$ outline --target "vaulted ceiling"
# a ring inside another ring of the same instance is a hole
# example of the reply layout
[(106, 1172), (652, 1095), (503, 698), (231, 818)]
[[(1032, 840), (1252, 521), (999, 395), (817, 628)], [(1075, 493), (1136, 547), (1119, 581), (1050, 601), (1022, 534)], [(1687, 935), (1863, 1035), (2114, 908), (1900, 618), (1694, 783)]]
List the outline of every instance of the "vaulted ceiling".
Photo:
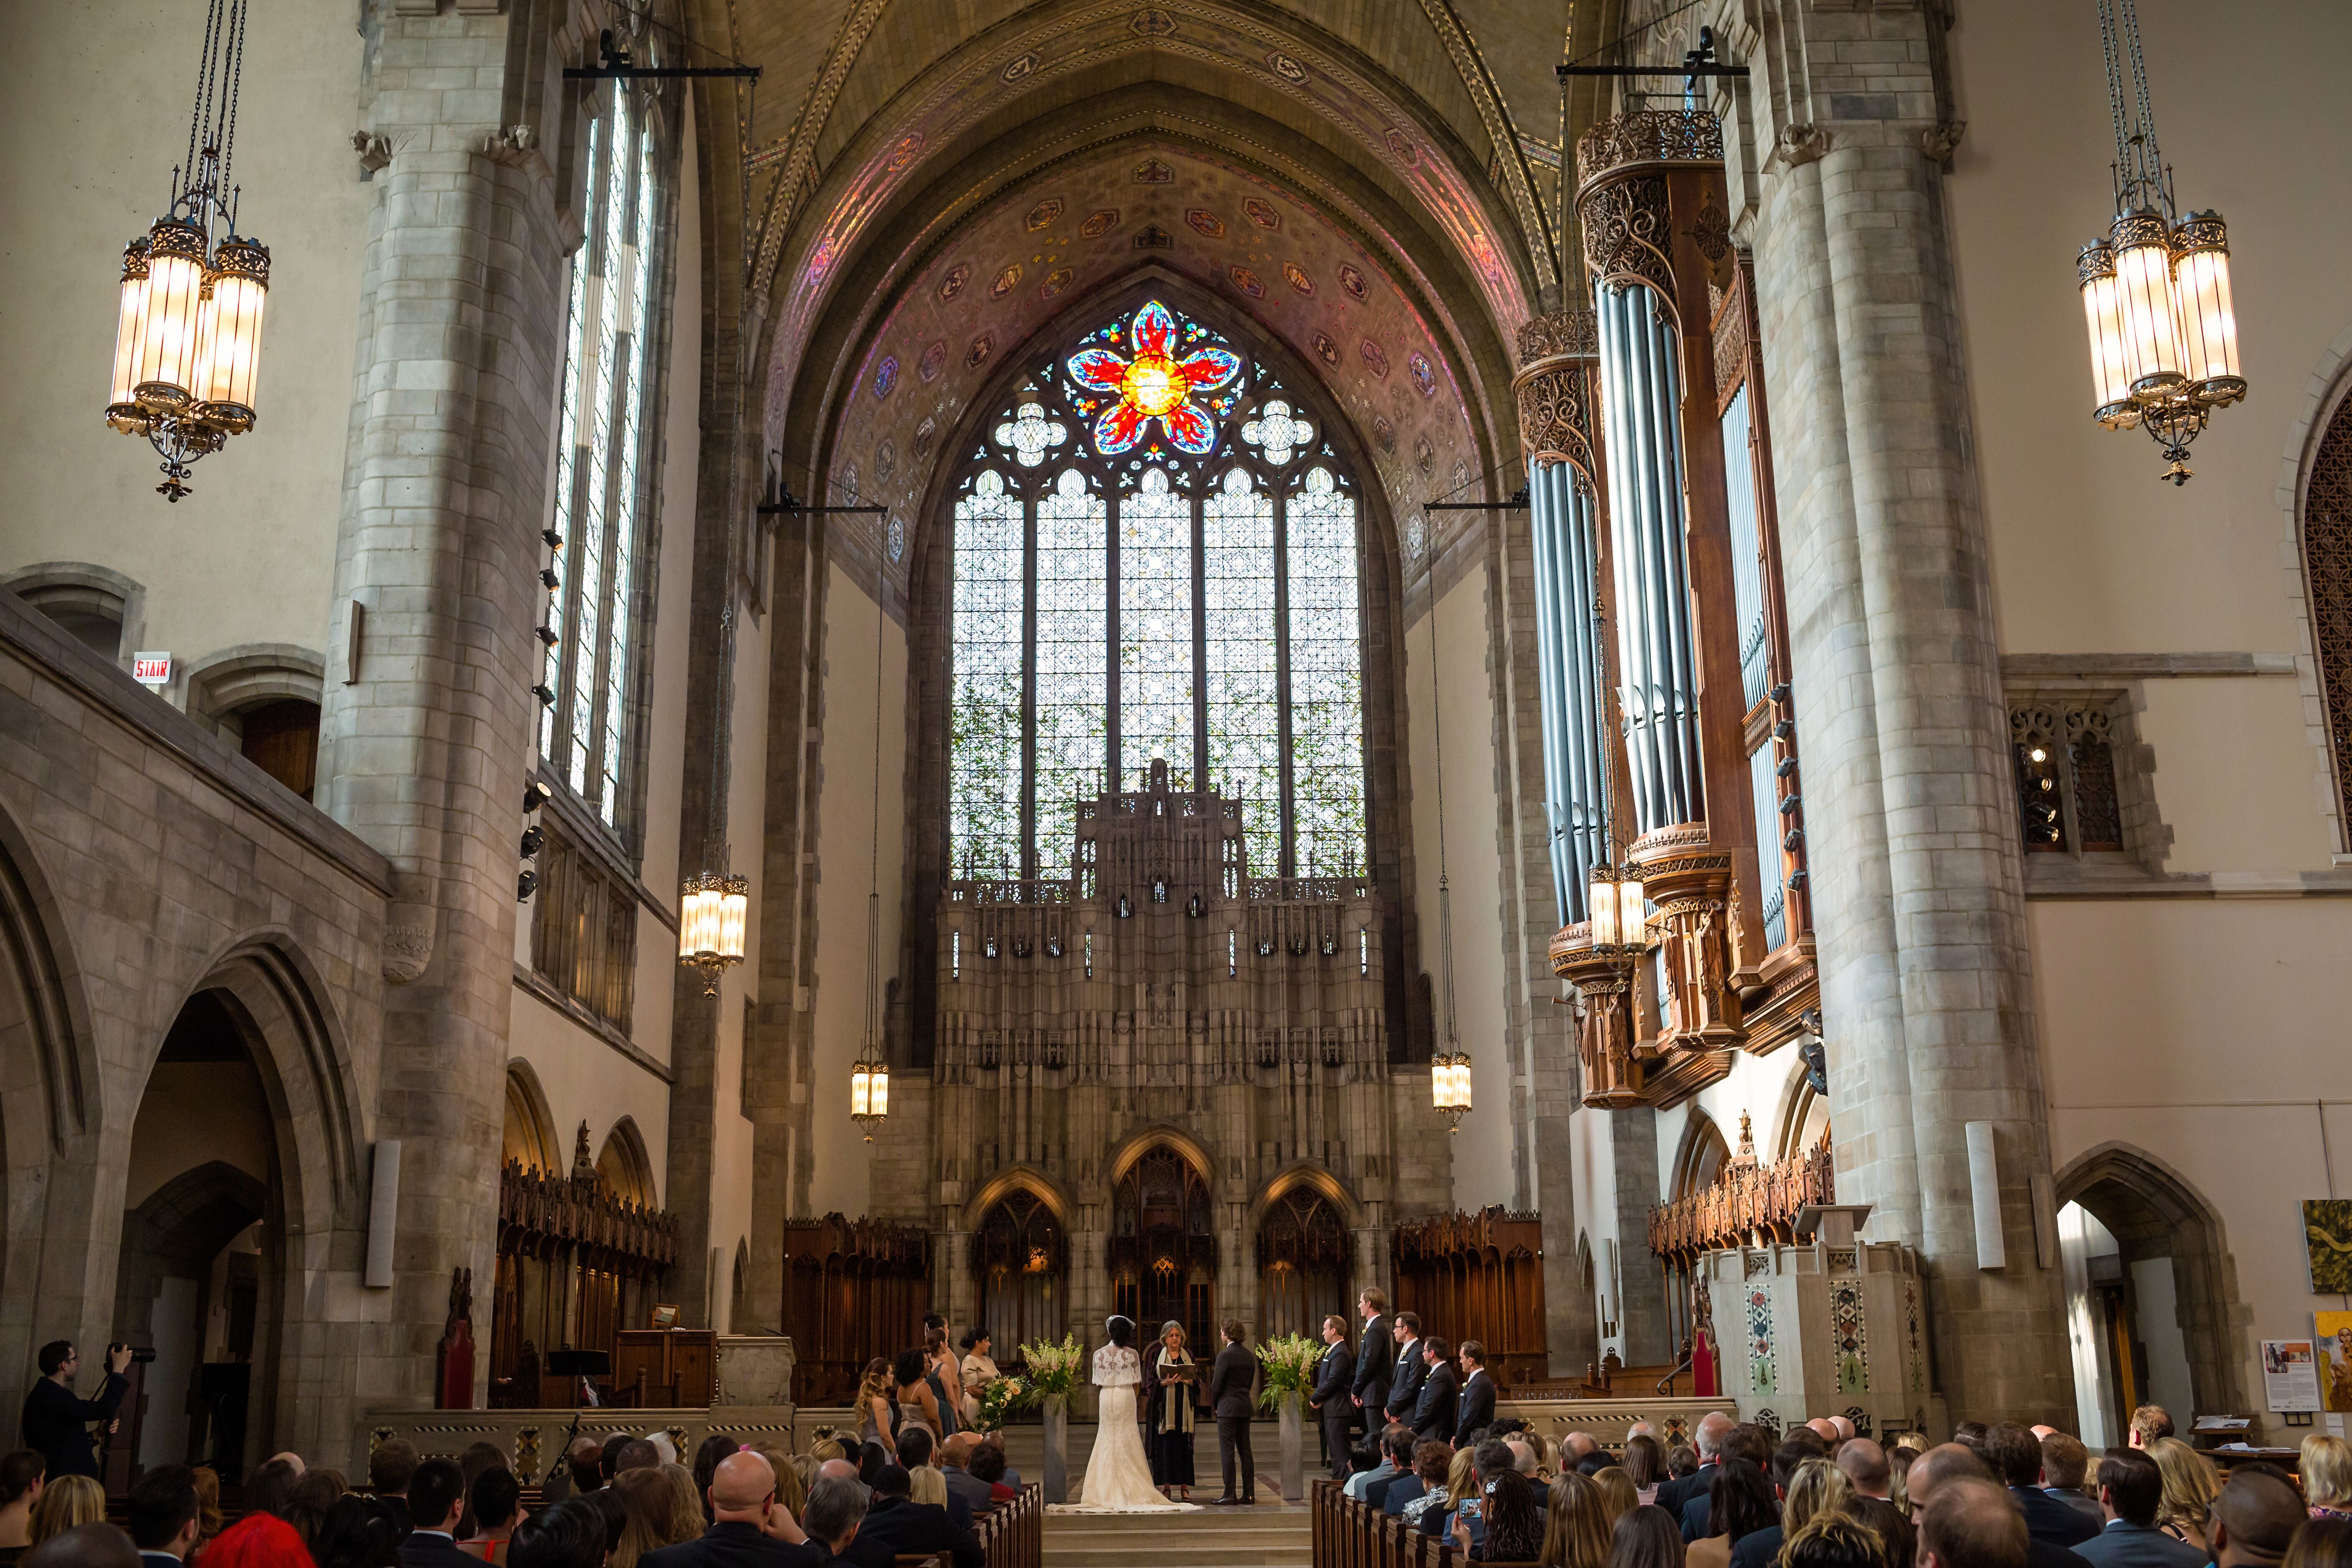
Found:
[[(751, 326), (742, 351), (752, 393), (740, 415), (806, 492), (847, 485), (889, 506), (900, 538), (919, 527), (933, 451), (1002, 363), (1000, 356), (1147, 266), (1186, 279), (1290, 347), (1350, 421), (1388, 495), (1412, 579), (1446, 542), (1421, 549), (1420, 505), (1442, 492), (1478, 500), (1517, 489), (1509, 345), (1517, 324), (1560, 298), (1555, 165), (1562, 105), (1550, 70), (1570, 32), (1569, 6), (1487, 0), (688, 0), (695, 35), (764, 71), (755, 94), (712, 83), (699, 96), (713, 362), (733, 358), (735, 321)], [(887, 526), (860, 527), (857, 554), (892, 556)]]

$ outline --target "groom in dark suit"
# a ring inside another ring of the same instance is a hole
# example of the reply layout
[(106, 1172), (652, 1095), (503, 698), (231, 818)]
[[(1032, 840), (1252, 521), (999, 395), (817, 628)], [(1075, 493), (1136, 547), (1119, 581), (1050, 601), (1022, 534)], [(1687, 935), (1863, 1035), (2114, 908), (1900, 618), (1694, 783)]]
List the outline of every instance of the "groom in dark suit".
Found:
[[(1255, 1505), (1255, 1471), (1250, 1424), (1255, 1403), (1256, 1358), (1244, 1347), (1244, 1330), (1239, 1320), (1228, 1320), (1220, 1328), (1224, 1342), (1213, 1363), (1209, 1393), (1217, 1425), (1223, 1470), (1223, 1495), (1213, 1500), (1215, 1505)], [(1237, 1457), (1241, 1477), (1241, 1491), (1237, 1496), (1234, 1486)]]
[(1324, 1320), (1322, 1337), (1328, 1348), (1318, 1365), (1310, 1403), (1319, 1416), (1327, 1459), (1334, 1480), (1344, 1480), (1349, 1472), (1349, 1434), (1355, 1411), (1349, 1395), (1355, 1360), (1347, 1343), (1344, 1320), (1332, 1314)]
[(1427, 1371), (1411, 1422), (1417, 1437), (1450, 1443), (1456, 1429), (1458, 1384), (1450, 1362), (1451, 1346), (1443, 1337), (1432, 1336), (1422, 1342)]
[(1351, 1405), (1358, 1412), (1367, 1436), (1378, 1433), (1383, 1426), (1389, 1396), (1394, 1347), (1391, 1321), (1386, 1312), (1387, 1298), (1380, 1289), (1368, 1289), (1360, 1295), (1358, 1306), (1363, 1327), (1356, 1356)]

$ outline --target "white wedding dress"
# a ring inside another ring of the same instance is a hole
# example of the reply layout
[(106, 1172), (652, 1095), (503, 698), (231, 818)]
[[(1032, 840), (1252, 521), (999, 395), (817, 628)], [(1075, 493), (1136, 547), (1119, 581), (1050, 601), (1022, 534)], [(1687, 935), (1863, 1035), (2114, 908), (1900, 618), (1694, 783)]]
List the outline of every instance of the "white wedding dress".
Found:
[(1156, 1489), (1140, 1437), (1135, 1396), (1140, 1381), (1140, 1359), (1135, 1349), (1107, 1345), (1094, 1352), (1091, 1381), (1099, 1390), (1097, 1431), (1077, 1501), (1055, 1511), (1113, 1513), (1200, 1511), (1200, 1505), (1169, 1500)]

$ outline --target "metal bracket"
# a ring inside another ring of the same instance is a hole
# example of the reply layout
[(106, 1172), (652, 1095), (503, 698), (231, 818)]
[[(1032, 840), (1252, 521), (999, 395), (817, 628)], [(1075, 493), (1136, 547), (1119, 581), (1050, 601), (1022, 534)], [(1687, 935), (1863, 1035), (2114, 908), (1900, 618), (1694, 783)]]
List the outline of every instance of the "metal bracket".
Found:
[(1503, 501), (1459, 503), (1448, 502), (1428, 502), (1422, 508), (1425, 511), (1507, 511), (1526, 509), (1530, 500), (1529, 487), (1522, 486), (1516, 493)]

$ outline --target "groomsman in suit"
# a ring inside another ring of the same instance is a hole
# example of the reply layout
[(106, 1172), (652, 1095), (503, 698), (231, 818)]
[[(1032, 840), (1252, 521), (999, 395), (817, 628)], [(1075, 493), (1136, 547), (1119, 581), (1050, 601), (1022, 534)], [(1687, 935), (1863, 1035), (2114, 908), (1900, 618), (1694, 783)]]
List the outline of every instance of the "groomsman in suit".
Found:
[[(1213, 1501), (1218, 1505), (1255, 1505), (1255, 1471), (1250, 1424), (1255, 1403), (1256, 1359), (1242, 1343), (1245, 1331), (1238, 1320), (1229, 1320), (1221, 1326), (1224, 1343), (1213, 1362), (1209, 1393), (1217, 1425), (1223, 1472), (1223, 1493)], [(1241, 1489), (1237, 1495), (1234, 1488), (1236, 1458), (1239, 1462)]]
[(1396, 1342), (1396, 1372), (1391, 1379), (1386, 1414), (1390, 1421), (1412, 1424), (1427, 1371), (1423, 1359), (1420, 1321), (1415, 1313), (1404, 1312), (1395, 1315), (1393, 1333)]
[(1359, 1412), (1360, 1422), (1368, 1436), (1381, 1430), (1389, 1400), (1393, 1348), (1391, 1322), (1386, 1312), (1387, 1300), (1383, 1292), (1374, 1287), (1360, 1293), (1358, 1307), (1364, 1326), (1357, 1354), (1351, 1404)]
[(1348, 1345), (1344, 1320), (1335, 1314), (1325, 1318), (1321, 1334), (1327, 1348), (1318, 1366), (1310, 1403), (1318, 1415), (1328, 1465), (1334, 1480), (1344, 1480), (1349, 1472), (1349, 1435), (1355, 1413), (1350, 1393), (1355, 1360)]
[(1458, 1450), (1471, 1439), (1471, 1436), (1490, 1426), (1495, 1418), (1496, 1384), (1486, 1367), (1486, 1347), (1475, 1340), (1463, 1342), (1458, 1353), (1463, 1373), (1458, 1401), (1458, 1417), (1452, 1441)]
[(1450, 1443), (1456, 1429), (1458, 1384), (1450, 1362), (1451, 1347), (1443, 1337), (1432, 1336), (1421, 1342), (1426, 1371), (1411, 1420), (1416, 1437)]

